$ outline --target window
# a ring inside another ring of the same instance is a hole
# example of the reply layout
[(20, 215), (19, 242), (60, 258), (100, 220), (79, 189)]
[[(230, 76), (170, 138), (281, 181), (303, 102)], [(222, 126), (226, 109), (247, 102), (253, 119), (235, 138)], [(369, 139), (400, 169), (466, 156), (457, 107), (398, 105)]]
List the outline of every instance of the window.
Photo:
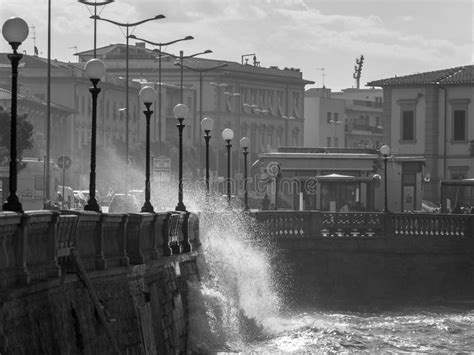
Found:
[(338, 117), (338, 113), (335, 112), (334, 115), (334, 121), (337, 122), (339, 121)]
[(406, 98), (408, 99), (401, 99), (396, 102), (400, 105), (400, 142), (416, 142), (416, 107), (418, 103), (418, 98), (412, 99)]
[(401, 129), (401, 140), (404, 141), (411, 141), (415, 140), (415, 113), (413, 109), (404, 109), (402, 110)]
[(332, 115), (331, 112), (327, 112), (327, 123), (330, 123), (332, 119)]
[(329, 147), (331, 146), (331, 137), (327, 137), (327, 142), (326, 146)]
[(453, 140), (456, 141), (465, 141), (466, 139), (466, 111), (461, 109), (455, 109), (453, 112)]

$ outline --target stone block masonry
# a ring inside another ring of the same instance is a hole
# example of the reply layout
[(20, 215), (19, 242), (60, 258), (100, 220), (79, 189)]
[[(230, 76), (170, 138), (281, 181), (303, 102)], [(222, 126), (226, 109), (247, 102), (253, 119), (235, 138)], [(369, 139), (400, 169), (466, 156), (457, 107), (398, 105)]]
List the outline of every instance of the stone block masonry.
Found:
[[(164, 256), (163, 249), (169, 250), (169, 240), (177, 240), (166, 226), (174, 212), (163, 215), (145, 215), (142, 220), (147, 220), (143, 242), (140, 227), (133, 226), (133, 235), (124, 235), (127, 231), (127, 214), (122, 218), (96, 217), (86, 213), (78, 213), (74, 216), (47, 212), (31, 214), (6, 214), (0, 226), (0, 236), (8, 245), (0, 251), (2, 282), (0, 292), (0, 354), (117, 354), (116, 346), (121, 354), (173, 354), (186, 353), (188, 330), (188, 282), (199, 282), (200, 277), (197, 266), (202, 256), (198, 249), (186, 253)], [(28, 253), (21, 253), (29, 248), (28, 242), (36, 237), (28, 234), (28, 230), (40, 230), (41, 242), (47, 243), (43, 253), (32, 262)], [(189, 214), (184, 213), (179, 219), (179, 241), (187, 242), (188, 228), (193, 230), (193, 240), (198, 240), (193, 223), (184, 223)], [(71, 217), (77, 221), (75, 231), (86, 230), (94, 235), (59, 235), (61, 222), (71, 223)], [(85, 251), (87, 263), (81, 262), (82, 255), (77, 254), (77, 260), (63, 248)], [(128, 259), (128, 246), (133, 247), (133, 254), (141, 257)], [(75, 266), (76, 261), (83, 266), (84, 274), (80, 273)], [(83, 240), (92, 241), (94, 245), (80, 246)], [(121, 225), (116, 228), (111, 228), (114, 219)], [(107, 230), (102, 229), (101, 221), (107, 222)], [(86, 221), (87, 226), (80, 228), (81, 219)], [(106, 230), (121, 231), (108, 235)], [(45, 270), (39, 275), (35, 269)]]

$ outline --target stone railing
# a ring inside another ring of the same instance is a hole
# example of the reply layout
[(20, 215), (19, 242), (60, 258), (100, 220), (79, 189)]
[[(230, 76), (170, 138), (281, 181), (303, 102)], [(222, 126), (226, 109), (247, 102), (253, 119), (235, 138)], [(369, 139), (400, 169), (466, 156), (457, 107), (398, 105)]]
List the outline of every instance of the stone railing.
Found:
[(257, 220), (263, 223), (265, 229), (272, 237), (281, 238), (320, 238), (343, 237), (372, 237), (377, 238), (426, 236), (453, 237), (467, 237), (474, 236), (474, 215), (464, 215), (421, 213), (392, 213), (370, 212), (338, 212), (334, 213), (318, 211), (263, 211), (251, 213)]
[(118, 214), (105, 214), (83, 211), (32, 211), (21, 214), (12, 212), (0, 212), (0, 288), (29, 284), (34, 281), (56, 278), (61, 276), (60, 259), (69, 256), (72, 249), (76, 249), (78, 255), (87, 270), (102, 270), (113, 267), (141, 264), (167, 256), (191, 251), (199, 246), (199, 221), (196, 214), (185, 212)]

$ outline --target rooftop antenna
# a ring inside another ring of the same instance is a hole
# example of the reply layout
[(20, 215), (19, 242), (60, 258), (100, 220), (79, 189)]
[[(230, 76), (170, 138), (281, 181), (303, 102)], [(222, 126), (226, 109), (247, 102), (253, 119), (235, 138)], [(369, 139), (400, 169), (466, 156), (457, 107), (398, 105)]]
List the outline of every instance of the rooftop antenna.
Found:
[(34, 47), (34, 51), (33, 52), (35, 56), (38, 56), (38, 50), (36, 46), (36, 35), (35, 26), (33, 25), (34, 26), (29, 26), (30, 29), (32, 29), (32, 37), (31, 37), (33, 40)]
[(364, 57), (362, 54), (358, 60), (356, 57), (356, 66), (354, 67), (355, 71), (353, 75), (353, 78), (356, 79), (356, 86), (358, 90), (360, 87), (360, 82), (361, 74), (364, 58)]
[[(72, 47), (68, 47), (68, 49), (74, 49), (74, 53), (77, 53), (78, 49), (78, 47), (76, 46), (70, 46)], [(77, 58), (78, 60), (79, 62), (79, 57)]]
[(326, 76), (325, 72), (325, 68), (323, 67), (319, 68), (315, 68), (318, 70), (321, 70), (322, 72), (322, 85), (323, 83), (322, 87), (325, 88), (325, 76)]
[[(245, 54), (241, 56), (241, 64), (244, 65), (244, 57), (245, 59), (245, 64), (248, 64), (248, 58), (246, 57), (256, 56), (256, 54), (254, 53), (250, 54)], [(255, 57), (254, 62), (256, 59)]]

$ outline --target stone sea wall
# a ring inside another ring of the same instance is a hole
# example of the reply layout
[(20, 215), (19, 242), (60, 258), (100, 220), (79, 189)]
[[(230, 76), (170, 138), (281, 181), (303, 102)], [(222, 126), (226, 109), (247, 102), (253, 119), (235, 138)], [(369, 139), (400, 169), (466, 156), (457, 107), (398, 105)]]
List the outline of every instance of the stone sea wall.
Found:
[[(188, 352), (188, 284), (199, 282), (200, 276), (197, 265), (203, 260), (199, 248), (197, 216), (187, 213), (110, 215), (81, 212), (70, 215), (47, 212), (36, 212), (21, 214), (4, 213), (0, 227), (0, 273), (2, 282), (0, 292), (0, 354), (175, 354)], [(62, 228), (60, 223), (72, 223), (74, 228)], [(31, 246), (39, 248), (37, 256)], [(45, 242), (49, 247), (41, 247)]]

